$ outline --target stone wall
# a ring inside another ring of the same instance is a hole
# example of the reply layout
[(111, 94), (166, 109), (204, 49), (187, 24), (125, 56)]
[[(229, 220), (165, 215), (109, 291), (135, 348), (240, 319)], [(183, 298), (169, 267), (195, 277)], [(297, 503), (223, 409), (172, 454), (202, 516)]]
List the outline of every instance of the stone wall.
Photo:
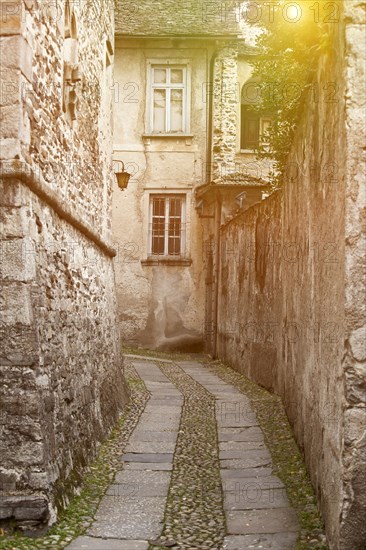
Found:
[(232, 43), (223, 48), (217, 52), (214, 61), (215, 65), (214, 69), (213, 92), (214, 96), (212, 122), (213, 126), (212, 141), (212, 179), (225, 176), (231, 172), (234, 172), (236, 167), (235, 156), (237, 152), (237, 136), (239, 132), (237, 110), (237, 105), (240, 100), (239, 86), (238, 81), (238, 63), (237, 65), (238, 44)]
[(106, 53), (113, 41), (113, 4), (105, 1), (70, 3), (74, 11), (77, 28), (79, 77), (76, 82), (76, 120), (69, 121), (62, 108), (64, 71), (65, 2), (45, 4), (27, 0), (1, 4), (3, 25), (1, 38), (3, 86), (1, 100), (2, 129), (1, 204), (2, 235), (1, 364), (1, 416), (2, 432), (0, 482), (1, 486), (0, 519), (14, 519), (24, 528), (35, 528), (54, 521), (79, 483), (84, 467), (94, 458), (99, 443), (109, 432), (127, 399), (119, 340), (113, 265), (114, 250), (109, 240), (112, 177), (111, 168), (111, 90), (105, 85), (111, 75)]
[(317, 101), (307, 100), (289, 160), (288, 180), (280, 191), (235, 218), (221, 229), (221, 258), (218, 324), (218, 355), (259, 383), (282, 396), (296, 438), (303, 451), (326, 525), (330, 548), (346, 550), (365, 548), (366, 530), (362, 511), (365, 507), (365, 302), (362, 288), (365, 235), (361, 226), (364, 215), (364, 168), (361, 164), (365, 106), (362, 91), (364, 87), (364, 2), (345, 2), (345, 13), (339, 23), (329, 29), (334, 47), (321, 57), (314, 83), (322, 92)]

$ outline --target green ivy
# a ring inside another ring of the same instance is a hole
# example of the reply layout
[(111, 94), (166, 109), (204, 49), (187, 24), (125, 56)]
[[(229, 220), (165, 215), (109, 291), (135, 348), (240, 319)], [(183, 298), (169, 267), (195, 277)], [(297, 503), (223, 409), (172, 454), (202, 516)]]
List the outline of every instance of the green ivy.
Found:
[(295, 132), (307, 98), (317, 100), (318, 91), (313, 79), (321, 55), (332, 55), (328, 22), (333, 16), (334, 22), (339, 21), (339, 9), (333, 13), (329, 13), (329, 2), (322, 0), (315, 2), (308, 0), (299, 0), (290, 3), (286, 0), (278, 0), (271, 2), (264, 0), (257, 0), (256, 4), (261, 8), (261, 15), (255, 23), (262, 31), (257, 40), (258, 53), (253, 62), (253, 76), (258, 83), (254, 94), (250, 99), (251, 109), (261, 116), (271, 114), (272, 122), (268, 130), (263, 135), (256, 153), (258, 159), (269, 159), (275, 161), (272, 175), (273, 187), (280, 187), (284, 179), (291, 179), (291, 169), (288, 158)]

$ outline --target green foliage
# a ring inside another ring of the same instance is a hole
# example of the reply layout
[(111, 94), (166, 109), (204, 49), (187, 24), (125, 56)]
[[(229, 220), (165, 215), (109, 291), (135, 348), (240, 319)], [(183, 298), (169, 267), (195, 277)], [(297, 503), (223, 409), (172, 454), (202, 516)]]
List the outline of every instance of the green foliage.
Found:
[[(291, 3), (286, 0), (278, 0), (269, 7), (269, 3), (262, 0), (262, 16), (255, 25), (261, 28), (262, 32), (257, 41), (259, 54), (255, 59), (253, 76), (258, 82), (254, 100), (250, 101), (253, 110), (261, 116), (271, 114), (272, 122), (268, 130), (263, 134), (259, 147), (256, 152), (259, 159), (267, 158), (274, 160), (273, 184), (278, 188), (286, 177), (287, 161), (297, 124), (302, 113), (302, 107), (307, 97), (315, 96), (316, 88), (312, 83), (320, 54), (326, 53), (329, 48), (329, 24), (324, 22), (330, 16), (324, 9), (328, 3), (323, 0), (316, 2), (301, 0)], [(253, 87), (247, 91), (253, 95)]]

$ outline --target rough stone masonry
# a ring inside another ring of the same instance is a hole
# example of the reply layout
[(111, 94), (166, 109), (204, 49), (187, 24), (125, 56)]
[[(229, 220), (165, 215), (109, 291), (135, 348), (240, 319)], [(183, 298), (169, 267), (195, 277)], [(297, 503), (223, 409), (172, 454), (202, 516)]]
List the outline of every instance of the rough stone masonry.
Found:
[(59, 510), (65, 506), (78, 483), (85, 467), (95, 455), (99, 442), (107, 435), (127, 399), (119, 341), (112, 259), (115, 253), (110, 241), (111, 171), (111, 90), (109, 86), (113, 56), (113, 2), (105, 0), (89, 2), (39, 2), (35, 0), (16, 0), (1, 3), (2, 34), (1, 39), (2, 77), (1, 110), (1, 219), (2, 223), (1, 320), (1, 423), (2, 431), (0, 481), (0, 519), (13, 519), (25, 528), (31, 528), (54, 521)]
[(363, 550), (366, 546), (365, 512), (366, 508), (366, 315), (364, 289), (364, 261), (366, 246), (365, 223), (365, 170), (361, 160), (364, 156), (365, 102), (365, 2), (353, 0), (337, 3), (342, 10), (338, 22), (328, 27), (332, 47), (321, 57), (311, 85), (322, 91), (317, 102), (310, 98), (304, 104), (303, 117), (298, 127), (288, 163), (289, 171), (296, 176), (287, 178), (281, 190), (236, 217), (221, 229), (222, 244), (218, 355), (257, 382), (281, 395), (298, 443), (303, 452), (325, 522), (330, 548), (336, 550)]

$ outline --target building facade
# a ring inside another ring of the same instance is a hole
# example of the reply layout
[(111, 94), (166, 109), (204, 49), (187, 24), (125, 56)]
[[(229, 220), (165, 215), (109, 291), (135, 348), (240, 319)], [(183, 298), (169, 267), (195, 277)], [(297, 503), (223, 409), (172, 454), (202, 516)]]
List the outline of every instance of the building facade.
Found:
[[(211, 339), (207, 311), (213, 307), (210, 286), (206, 274), (206, 264), (211, 262), (212, 241), (216, 226), (239, 209), (260, 200), (266, 185), (263, 179), (266, 167), (255, 162), (253, 151), (260, 132), (259, 122), (241, 124), (243, 111), (241, 98), (251, 77), (250, 59), (254, 51), (250, 44), (253, 32), (242, 30), (238, 3), (214, 4), (203, 2), (160, 2), (144, 1), (133, 9), (127, 4), (120, 5), (116, 15), (116, 32), (114, 126), (114, 162), (116, 171), (124, 170), (132, 174), (127, 189), (120, 191), (116, 182), (113, 197), (113, 233), (119, 253), (115, 261), (120, 320), (126, 342), (132, 345), (171, 350), (201, 351)], [(224, 206), (218, 211), (215, 206), (219, 199)]]

